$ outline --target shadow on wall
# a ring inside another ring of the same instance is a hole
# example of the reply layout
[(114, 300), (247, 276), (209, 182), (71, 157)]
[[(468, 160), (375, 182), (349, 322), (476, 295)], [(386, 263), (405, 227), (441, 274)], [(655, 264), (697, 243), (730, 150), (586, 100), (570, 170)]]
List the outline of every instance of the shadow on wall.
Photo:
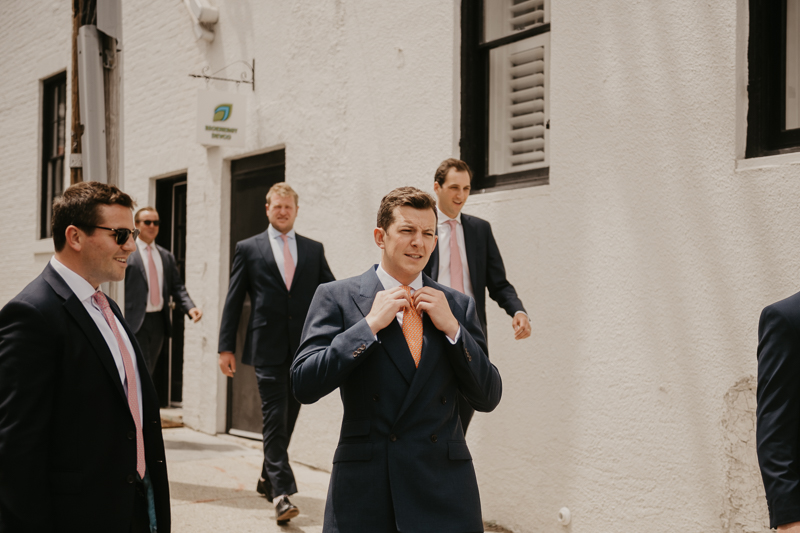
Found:
[(756, 418), (756, 392), (757, 380), (753, 375), (739, 380), (725, 395), (725, 415), (721, 422), (726, 460), (725, 469), (725, 506), (722, 518), (724, 531), (730, 533), (752, 533), (769, 531), (768, 514), (763, 486), (757, 461), (755, 424)]

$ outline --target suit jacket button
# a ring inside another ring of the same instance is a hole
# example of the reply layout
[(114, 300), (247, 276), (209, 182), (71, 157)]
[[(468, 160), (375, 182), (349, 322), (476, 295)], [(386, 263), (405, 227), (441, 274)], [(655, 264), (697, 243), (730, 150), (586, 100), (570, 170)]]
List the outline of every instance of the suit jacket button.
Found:
[(447, 402), (447, 400), (445, 396), (442, 396), (441, 398), (441, 402), (442, 404), (446, 404)]
[(130, 484), (134, 483), (135, 479), (135, 475), (131, 474), (127, 476), (126, 481)]
[(379, 400), (379, 397), (376, 393), (373, 397), (373, 401), (376, 402), (380, 401)]
[(360, 347), (360, 348), (362, 351), (366, 349), (365, 343), (364, 345), (363, 343)]
[(292, 320), (292, 316), (290, 314), (288, 317), (288, 320)]
[(353, 353), (353, 357), (357, 357), (359, 354), (359, 352), (358, 351), (354, 351)]
[(395, 442), (397, 439), (396, 435), (394, 434), (390, 434), (389, 438), (391, 442)]
[(134, 440), (135, 438), (135, 432), (131, 430), (127, 434), (127, 438), (130, 440)]
[(431, 442), (436, 443), (438, 439), (437, 435), (435, 434), (434, 434), (430, 436)]

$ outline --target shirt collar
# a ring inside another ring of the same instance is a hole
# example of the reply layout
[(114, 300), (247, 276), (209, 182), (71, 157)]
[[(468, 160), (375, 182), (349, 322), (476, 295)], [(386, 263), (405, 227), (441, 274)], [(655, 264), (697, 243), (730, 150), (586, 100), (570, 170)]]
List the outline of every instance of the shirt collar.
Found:
[[(139, 237), (137, 237), (136, 241), (137, 247), (141, 249), (145, 249), (149, 245)], [(151, 243), (153, 248), (155, 248), (155, 242)]]
[[(379, 264), (376, 270), (376, 273), (384, 289), (386, 290), (401, 286), (403, 285), (390, 275), (383, 269), (382, 264)], [(409, 286), (415, 291), (420, 289), (423, 287), (422, 272), (420, 272), (417, 277)]]
[[(274, 239), (279, 238), (282, 234), (270, 224), (268, 227), (268, 231), (270, 239)], [(286, 235), (288, 239), (296, 239), (296, 234), (294, 229), (291, 229)]]
[(84, 301), (92, 297), (96, 291), (86, 279), (76, 273), (52, 256), (50, 262), (50, 264), (62, 278), (80, 301)]
[(437, 207), (438, 217), (438, 225), (446, 224), (450, 220), (455, 220), (459, 224), (461, 224), (461, 212), (459, 212), (457, 216), (453, 219), (449, 217)]

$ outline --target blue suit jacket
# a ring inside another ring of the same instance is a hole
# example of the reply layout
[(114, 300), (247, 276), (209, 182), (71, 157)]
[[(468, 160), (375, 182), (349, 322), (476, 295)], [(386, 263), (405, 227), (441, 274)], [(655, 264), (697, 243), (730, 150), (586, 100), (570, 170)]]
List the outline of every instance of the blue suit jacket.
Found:
[[(136, 462), (135, 426), (114, 359), (101, 333), (85, 308), (58, 273), (48, 264), (42, 274), (0, 310), (0, 531), (50, 532), (129, 531), (134, 501)], [(159, 403), (136, 339), (114, 302), (109, 299), (111, 309), (120, 320), (134, 348), (142, 384), (143, 428), (146, 464), (153, 484), (159, 532), (170, 532), (169, 491), (159, 412)]]
[(218, 351), (236, 352), (236, 338), (243, 305), (246, 295), (250, 296), (251, 310), (242, 358), (243, 363), (255, 366), (278, 366), (294, 355), (299, 344), (304, 321), (314, 293), (319, 285), (335, 279), (325, 258), (323, 244), (296, 234), (298, 258), (291, 289), (287, 290), (271, 248), (268, 231), (237, 243), (230, 274), (230, 283), (221, 321)]
[(305, 324), (301, 346), (291, 368), (293, 393), (301, 403), (312, 403), (339, 387), (344, 409), (339, 443), (334, 455), (323, 532), (405, 531), (446, 533), (483, 531), (479, 493), (471, 458), (458, 415), (459, 391), (477, 411), (491, 412), (501, 400), (501, 376), (485, 355), (487, 349), (472, 298), (437, 284), (423, 274), (424, 285), (443, 291), (461, 327), (461, 338), (453, 346), (425, 315), (423, 319), (423, 346), (420, 364), (417, 369), (397, 320), (379, 332), (377, 342), (365, 320), (377, 292), (383, 289), (373, 267), (361, 276), (323, 285), (317, 290)]
[[(486, 289), (488, 288), (490, 297), (512, 317), (519, 311), (526, 311), (514, 288), (507, 279), (503, 261), (489, 222), (479, 218), (461, 213), (461, 219), (464, 232), (467, 261), (473, 290), (475, 296), (477, 313), (485, 334), (486, 330)], [(439, 271), (439, 250), (437, 244), (424, 270), (433, 280), (437, 280)]]
[[(144, 260), (138, 249), (129, 256), (126, 269), (125, 284), (125, 318), (133, 331), (138, 332), (144, 321), (149, 293)], [(180, 308), (185, 313), (196, 306), (190, 298), (178, 271), (175, 258), (172, 253), (160, 246), (156, 245), (157, 250), (162, 259), (163, 273), (162, 299), (165, 303), (162, 309), (162, 313), (165, 323), (165, 331), (171, 335), (171, 313), (168, 304), (170, 295)]]
[(768, 504), (771, 528), (800, 520), (800, 292), (788, 298), (766, 307), (762, 312), (759, 324), (757, 411), (757, 451)]

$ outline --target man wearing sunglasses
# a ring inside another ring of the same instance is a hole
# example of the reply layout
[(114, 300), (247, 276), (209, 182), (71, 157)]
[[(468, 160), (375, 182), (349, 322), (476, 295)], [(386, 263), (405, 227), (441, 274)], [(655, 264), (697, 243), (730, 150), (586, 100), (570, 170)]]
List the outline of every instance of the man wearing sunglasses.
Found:
[(173, 254), (154, 242), (159, 232), (160, 220), (157, 211), (152, 207), (144, 207), (136, 212), (134, 219), (139, 235), (136, 240), (137, 250), (132, 253), (128, 260), (125, 278), (125, 316), (136, 336), (143, 351), (148, 370), (152, 376), (166, 337), (172, 335), (171, 310), (169, 304), (170, 296), (180, 309), (196, 322), (202, 317), (202, 311), (197, 308), (189, 296), (181, 277)]
[(169, 489), (157, 397), (137, 342), (116, 304), (100, 291), (101, 283), (124, 280), (128, 256), (136, 249), (131, 198), (115, 187), (95, 182), (75, 184), (54, 202), (52, 224), (55, 253), (42, 273), (0, 311), (0, 531), (111, 531), (145, 533), (170, 531)]

